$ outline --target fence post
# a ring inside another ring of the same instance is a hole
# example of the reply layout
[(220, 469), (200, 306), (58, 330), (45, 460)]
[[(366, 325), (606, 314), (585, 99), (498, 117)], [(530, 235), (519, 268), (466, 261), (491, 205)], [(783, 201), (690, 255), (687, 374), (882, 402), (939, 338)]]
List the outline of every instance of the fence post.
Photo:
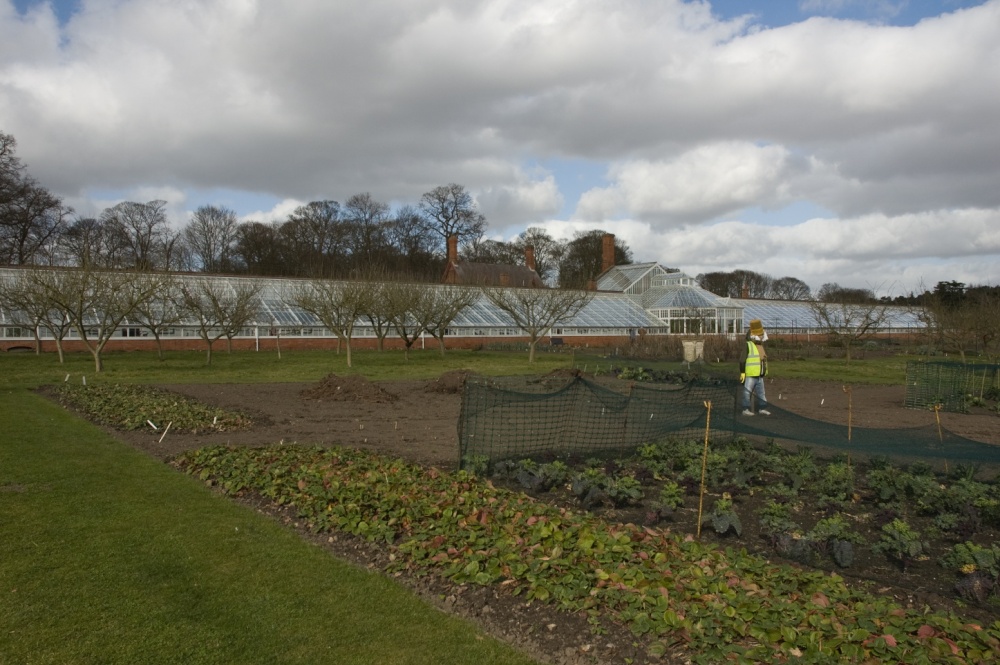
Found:
[(704, 495), (706, 491), (705, 483), (709, 442), (710, 423), (711, 411), (711, 401), (706, 401), (703, 403), (707, 410), (702, 464), (701, 475), (699, 498), (698, 517), (696, 531), (696, 538), (700, 540), (702, 520)]

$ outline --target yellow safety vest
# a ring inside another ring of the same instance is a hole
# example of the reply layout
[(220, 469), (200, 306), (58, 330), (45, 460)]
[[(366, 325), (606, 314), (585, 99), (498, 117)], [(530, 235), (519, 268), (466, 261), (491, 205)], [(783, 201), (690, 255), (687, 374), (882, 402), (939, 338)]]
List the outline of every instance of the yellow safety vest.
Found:
[(748, 340), (748, 352), (745, 364), (745, 374), (749, 377), (757, 377), (766, 375), (766, 363), (759, 352), (756, 344), (752, 341)]

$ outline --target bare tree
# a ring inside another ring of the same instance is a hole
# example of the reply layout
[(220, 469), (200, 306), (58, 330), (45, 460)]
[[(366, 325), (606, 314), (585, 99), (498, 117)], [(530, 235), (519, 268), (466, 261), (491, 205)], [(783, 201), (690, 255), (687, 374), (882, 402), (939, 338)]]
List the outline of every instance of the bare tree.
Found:
[(293, 267), (295, 274), (312, 277), (329, 277), (337, 273), (337, 263), (343, 261), (347, 244), (347, 228), (341, 218), (341, 210), (338, 201), (325, 200), (311, 202), (307, 205), (298, 207), (279, 229), (279, 234), (282, 241), (280, 246), (286, 253), (285, 262), (287, 267)]
[(183, 237), (191, 253), (195, 263), (201, 271), (215, 274), (235, 271), (235, 246), (237, 241), (238, 221), (235, 211), (221, 206), (206, 205), (199, 207), (183, 230)]
[(816, 300), (809, 302), (816, 324), (832, 338), (842, 341), (846, 354), (846, 362), (850, 362), (852, 356), (851, 349), (862, 342), (873, 337), (884, 329), (889, 318), (889, 305), (880, 302), (854, 303), (831, 303)]
[(534, 362), (537, 343), (555, 324), (569, 320), (577, 314), (591, 301), (593, 293), (580, 290), (507, 288), (497, 287), (484, 287), (482, 293), (496, 307), (510, 316), (516, 326), (523, 330), (529, 336), (529, 363)]
[(60, 364), (64, 362), (63, 340), (71, 329), (71, 322), (65, 312), (55, 306), (49, 299), (44, 287), (44, 280), (47, 274), (43, 268), (5, 276), (0, 284), (0, 306), (7, 310), (9, 318), (14, 324), (31, 329), (37, 356), (41, 353), (40, 329), (48, 330), (54, 339)]
[(65, 228), (71, 209), (63, 205), (60, 199), (52, 194), (27, 174), (25, 166), (16, 155), (16, 141), (13, 136), (0, 132), (0, 263), (19, 265), (51, 263), (53, 253), (59, 236)]
[(425, 224), (425, 228), (437, 237), (437, 247), (442, 248), (450, 236), (457, 236), (460, 243), (467, 243), (480, 238), (484, 233), (486, 226), (486, 219), (478, 210), (473, 198), (462, 185), (453, 183), (437, 187), (422, 195), (419, 205)]
[(139, 303), (130, 317), (140, 326), (150, 331), (154, 338), (157, 347), (158, 359), (163, 360), (162, 336), (166, 330), (178, 324), (183, 318), (181, 303), (182, 299), (179, 281), (167, 273), (158, 273), (148, 276), (156, 290), (145, 300)]
[(427, 290), (424, 296), (419, 303), (419, 309), (413, 309), (414, 319), (423, 322), (424, 331), (438, 341), (441, 356), (445, 355), (445, 339), (448, 328), (461, 311), (475, 304), (479, 297), (479, 292), (468, 288), (449, 286), (438, 286)]
[(729, 272), (716, 272), (701, 274), (697, 276), (696, 280), (701, 288), (724, 297), (763, 299), (772, 297), (773, 289), (773, 279), (768, 275), (748, 270), (739, 269)]
[(811, 297), (811, 291), (808, 285), (803, 281), (793, 277), (783, 277), (773, 281), (771, 285), (771, 290), (770, 297), (775, 299), (784, 300), (809, 300)]
[(390, 207), (386, 204), (376, 200), (368, 193), (352, 195), (344, 205), (343, 214), (349, 227), (353, 263), (356, 269), (367, 270), (376, 265), (384, 263), (385, 253), (389, 245), (388, 236), (388, 228), (391, 222)]
[(533, 251), (535, 262), (535, 271), (544, 282), (549, 283), (557, 276), (559, 264), (567, 250), (566, 244), (554, 239), (543, 229), (536, 227), (529, 227), (517, 237), (514, 243), (523, 256), (526, 248), (531, 247)]
[[(603, 265), (603, 237), (608, 234), (602, 230), (593, 230), (586, 232), (577, 232), (573, 240), (569, 241), (559, 264), (559, 286), (568, 289), (585, 289), (587, 284), (601, 273)], [(614, 265), (632, 264), (632, 253), (625, 242), (615, 237), (614, 246)]]
[(462, 258), (468, 261), (495, 264), (520, 265), (524, 262), (524, 250), (513, 243), (489, 239), (485, 239), (467, 244)]
[(429, 318), (432, 318), (436, 311), (429, 301), (433, 287), (409, 283), (390, 282), (385, 284), (383, 290), (383, 297), (389, 322), (404, 344), (404, 356), (408, 361), (410, 349), (416, 341), (429, 325)]
[(352, 367), (351, 339), (357, 322), (369, 308), (369, 304), (372, 293), (371, 282), (350, 281), (313, 280), (291, 286), (283, 296), (284, 301), (313, 315), (338, 337), (339, 341), (345, 345), (347, 366)]
[(104, 226), (97, 218), (79, 218), (70, 223), (58, 240), (61, 262), (68, 265), (83, 267), (109, 267), (107, 234)]
[(234, 257), (250, 275), (274, 275), (289, 274), (293, 271), (286, 271), (283, 263), (282, 238), (278, 228), (274, 225), (256, 221), (250, 221), (237, 226), (237, 237), (235, 242)]
[(829, 303), (856, 303), (860, 304), (873, 302), (877, 300), (874, 289), (868, 289), (843, 287), (836, 283), (824, 283), (816, 293), (816, 300)]
[(121, 324), (141, 302), (150, 297), (155, 290), (155, 282), (142, 274), (100, 270), (86, 267), (74, 270), (40, 271), (36, 273), (43, 293), (53, 306), (63, 312), (94, 359), (96, 373), (103, 371), (102, 353), (106, 345)]
[(441, 259), (435, 256), (435, 237), (427, 231), (425, 221), (416, 208), (406, 205), (399, 209), (387, 230), (387, 237), (397, 257), (397, 272), (410, 278), (425, 279), (439, 279), (444, 267)]
[(1000, 342), (1000, 287), (985, 287), (970, 294), (971, 306), (974, 312), (974, 329), (982, 349), (991, 360), (995, 359), (998, 351), (998, 342)]
[(145, 203), (126, 201), (104, 210), (98, 219), (104, 227), (108, 238), (109, 257), (114, 267), (147, 270), (170, 269), (173, 265), (172, 261), (178, 235), (171, 230), (165, 214), (166, 201), (156, 200)]
[(938, 282), (932, 292), (926, 294), (917, 316), (925, 323), (932, 338), (946, 350), (958, 353), (962, 362), (966, 361), (967, 350), (979, 346), (986, 354), (992, 354), (1000, 331), (1000, 290), (996, 287), (968, 287), (963, 283), (952, 281)]
[(15, 197), (0, 208), (0, 261), (10, 264), (22, 265), (51, 263), (59, 236), (65, 228), (71, 209), (62, 205), (61, 200), (33, 181), (29, 179), (23, 181)]
[(233, 337), (256, 318), (260, 310), (260, 294), (263, 286), (258, 282), (250, 279), (229, 280), (216, 278), (204, 278), (190, 281), (181, 285), (179, 304), (185, 316), (196, 320), (199, 335), (206, 344), (206, 364), (211, 365), (213, 348), (214, 343), (223, 337), (227, 337), (230, 351)]
[(370, 280), (370, 289), (367, 300), (367, 306), (363, 316), (372, 326), (377, 342), (377, 350), (381, 352), (384, 348), (384, 340), (392, 329), (392, 317), (395, 304), (389, 296), (392, 284), (383, 280)]

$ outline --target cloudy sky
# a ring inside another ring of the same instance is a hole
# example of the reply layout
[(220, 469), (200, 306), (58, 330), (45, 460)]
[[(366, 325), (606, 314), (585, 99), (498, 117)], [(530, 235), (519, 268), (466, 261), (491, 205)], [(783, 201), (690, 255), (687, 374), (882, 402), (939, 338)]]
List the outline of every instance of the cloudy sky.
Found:
[(238, 0), (0, 0), (0, 131), (13, 135), (30, 174), (85, 216), (123, 200), (165, 199), (177, 226), (200, 204), (225, 205), (246, 219), (281, 219), (299, 204), (367, 192), (395, 206), (413, 202), (434, 186), (457, 181), (474, 194), (495, 238), (510, 239), (530, 225), (543, 227), (558, 238), (601, 227), (627, 241), (637, 261), (656, 261), (692, 274), (741, 268), (802, 279), (815, 289), (829, 281), (895, 296), (952, 279), (972, 284), (1000, 284), (1000, 0)]

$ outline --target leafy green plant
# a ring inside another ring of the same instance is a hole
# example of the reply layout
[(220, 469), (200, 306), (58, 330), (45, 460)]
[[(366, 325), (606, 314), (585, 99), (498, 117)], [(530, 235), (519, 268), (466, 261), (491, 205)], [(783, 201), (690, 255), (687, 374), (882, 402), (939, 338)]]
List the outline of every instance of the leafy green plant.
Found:
[(868, 466), (870, 470), (887, 470), (893, 466), (888, 456), (884, 455), (871, 455), (868, 460)]
[[(466, 473), (422, 469), (358, 450), (212, 449), (187, 454), (177, 462), (186, 470), (222, 488), (236, 479), (243, 486), (295, 506), (302, 519), (316, 531), (344, 531), (387, 546), (395, 556), (393, 569), (418, 574), (434, 572), (457, 584), (504, 584), (511, 592), (532, 602), (550, 602), (565, 610), (621, 622), (650, 641), (654, 656), (681, 644), (700, 663), (793, 661), (814, 662), (955, 662), (952, 643), (967, 662), (992, 663), (1000, 653), (1000, 627), (970, 628), (951, 616), (901, 608), (890, 599), (866, 594), (832, 576), (775, 565), (742, 551), (686, 542), (666, 531), (627, 524), (609, 524), (588, 513), (569, 511), (482, 483)], [(730, 498), (724, 496), (715, 507), (720, 515), (732, 509)]]
[(655, 478), (659, 479), (665, 477), (672, 469), (672, 459), (664, 446), (658, 443), (650, 443), (639, 446), (636, 451), (639, 465), (648, 470)]
[(153, 429), (163, 431), (168, 425), (175, 431), (194, 433), (238, 431), (249, 429), (253, 422), (249, 416), (206, 405), (187, 397), (146, 385), (110, 384), (80, 385), (62, 383), (55, 390), (60, 398), (99, 422), (124, 430)]
[(818, 469), (811, 450), (807, 448), (800, 448), (795, 455), (788, 455), (783, 458), (783, 463), (780, 468), (784, 469), (784, 474), (786, 481), (792, 488), (797, 490), (801, 488), (803, 484), (816, 476)]
[[(727, 474), (730, 463), (728, 455), (722, 452), (710, 450), (704, 458), (704, 466), (706, 483), (711, 486), (718, 486), (722, 484)], [(702, 475), (703, 461), (703, 455), (699, 453), (688, 458), (686, 463), (680, 473), (681, 478), (700, 483)]]
[(909, 474), (896, 467), (890, 466), (885, 466), (881, 468), (874, 468), (866, 475), (866, 482), (868, 486), (874, 493), (878, 501), (882, 503), (895, 502), (905, 497), (906, 489), (909, 485)]
[(847, 463), (832, 463), (825, 466), (818, 478), (816, 485), (816, 490), (820, 495), (820, 502), (838, 506), (846, 504), (852, 499), (855, 485), (855, 468)]
[(661, 487), (657, 500), (653, 505), (654, 514), (659, 518), (664, 519), (672, 517), (678, 508), (682, 507), (684, 503), (684, 489), (675, 482), (671, 481), (666, 481)]
[(481, 477), (486, 475), (489, 470), (489, 457), (485, 455), (471, 454), (473, 455), (467, 455), (462, 458), (461, 468), (467, 471), (473, 475)]
[(762, 506), (758, 513), (761, 530), (774, 541), (781, 535), (798, 531), (800, 527), (792, 519), (792, 509), (789, 504), (772, 499)]
[(621, 475), (608, 478), (603, 489), (605, 494), (615, 507), (623, 507), (638, 504), (644, 498), (644, 493), (642, 483), (632, 476), (628, 475)]
[(956, 590), (964, 598), (982, 603), (990, 596), (1000, 593), (1000, 544), (987, 547), (970, 542), (965, 542), (954, 546), (942, 559), (941, 565), (963, 576), (956, 585)]
[(921, 461), (917, 461), (910, 464), (908, 468), (909, 473), (914, 476), (934, 476), (934, 471), (932, 466), (927, 462)]
[(942, 513), (934, 517), (933, 522), (934, 528), (943, 534), (945, 533), (954, 532), (958, 527), (960, 520), (959, 514), (947, 512), (949, 513)]
[(725, 493), (722, 498), (718, 499), (714, 502), (712, 510), (705, 520), (706, 523), (710, 523), (714, 531), (720, 535), (724, 535), (732, 531), (739, 537), (742, 533), (742, 523), (738, 515), (735, 511), (731, 498)]
[(966, 408), (973, 407), (989, 407), (988, 401), (983, 398), (978, 396), (968, 395), (966, 397), (965, 404)]
[(517, 470), (516, 477), (519, 483), (526, 489), (536, 492), (545, 492), (556, 486), (566, 482), (570, 472), (569, 468), (565, 463), (558, 460), (539, 465), (532, 460), (521, 460), (520, 468)]
[(607, 482), (607, 476), (601, 468), (590, 466), (574, 476), (571, 483), (571, 490), (581, 503), (585, 509), (589, 510), (605, 501), (607, 497), (603, 490)]
[(519, 468), (518, 463), (513, 460), (507, 459), (496, 462), (493, 467), (492, 476), (496, 478), (504, 479), (513, 478)]
[(988, 547), (969, 542), (957, 544), (946, 554), (942, 558), (942, 566), (963, 574), (969, 574), (976, 571), (981, 571), (987, 574), (995, 581), (1000, 581), (1000, 545), (993, 545)]
[(790, 486), (783, 484), (773, 484), (764, 488), (762, 491), (773, 500), (779, 503), (791, 503), (795, 501), (799, 498), (799, 494), (798, 490)]
[(651, 381), (652, 377), (648, 371), (641, 367), (623, 367), (618, 373), (618, 378), (622, 380)]
[(872, 546), (873, 551), (884, 554), (889, 558), (899, 563), (905, 572), (906, 568), (912, 563), (923, 556), (927, 545), (921, 538), (920, 534), (904, 521), (897, 518), (882, 527), (882, 534), (879, 541)]
[(813, 528), (805, 536), (820, 553), (825, 553), (831, 556), (838, 565), (845, 568), (851, 566), (854, 560), (853, 545), (863, 542), (861, 535), (854, 530), (852, 526), (843, 515), (838, 513), (830, 517), (819, 520)]

